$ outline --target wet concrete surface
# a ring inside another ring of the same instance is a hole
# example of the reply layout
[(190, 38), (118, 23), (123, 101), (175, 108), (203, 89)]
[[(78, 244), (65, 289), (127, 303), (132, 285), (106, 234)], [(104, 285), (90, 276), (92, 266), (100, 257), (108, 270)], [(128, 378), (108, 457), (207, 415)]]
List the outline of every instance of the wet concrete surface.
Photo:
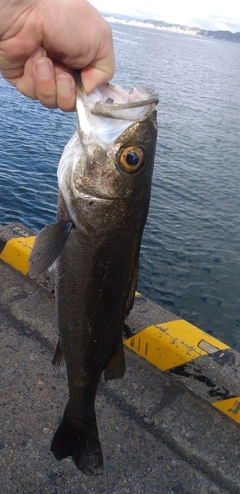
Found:
[(200, 399), (196, 398), (185, 388), (126, 348), (127, 371), (124, 379), (100, 384), (96, 402), (96, 408), (99, 431), (104, 457), (104, 472), (102, 476), (90, 477), (81, 474), (69, 458), (58, 463), (50, 452), (51, 440), (59, 422), (67, 400), (66, 368), (55, 369), (51, 364), (56, 335), (53, 297), (49, 292), (9, 266), (0, 261), (0, 314), (1, 346), (1, 433), (0, 451), (1, 455), (0, 483), (3, 494), (41, 494), (45, 493), (74, 494), (80, 493), (95, 494), (183, 494), (240, 493), (240, 426)]

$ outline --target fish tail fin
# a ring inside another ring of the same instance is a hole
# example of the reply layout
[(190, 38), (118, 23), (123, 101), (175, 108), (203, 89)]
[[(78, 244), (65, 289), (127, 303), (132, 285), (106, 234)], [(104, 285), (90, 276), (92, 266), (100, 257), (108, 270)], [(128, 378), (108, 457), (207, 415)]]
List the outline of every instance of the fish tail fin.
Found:
[(68, 419), (64, 417), (63, 418), (54, 436), (51, 446), (51, 451), (58, 461), (71, 456), (77, 468), (83, 473), (87, 475), (99, 475), (103, 473), (103, 458), (100, 441), (99, 442), (98, 431), (96, 421), (90, 425), (81, 427)]

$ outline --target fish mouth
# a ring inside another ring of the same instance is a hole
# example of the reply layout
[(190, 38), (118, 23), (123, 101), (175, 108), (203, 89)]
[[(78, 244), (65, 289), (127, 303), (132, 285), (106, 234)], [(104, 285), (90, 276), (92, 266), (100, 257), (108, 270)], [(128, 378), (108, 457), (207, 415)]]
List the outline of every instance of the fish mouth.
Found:
[(80, 138), (83, 143), (98, 141), (103, 148), (107, 148), (109, 144), (113, 142), (129, 127), (134, 124), (148, 119), (151, 114), (155, 111), (159, 100), (158, 94), (151, 89), (136, 87), (128, 91), (126, 91), (117, 85), (105, 84), (98, 87), (88, 95), (86, 95), (79, 81), (77, 86), (76, 108), (78, 123), (78, 131)]
[[(124, 110), (129, 110), (137, 108), (137, 109), (151, 105), (157, 105), (159, 101), (159, 97), (157, 93), (152, 93), (148, 99), (126, 103), (115, 103), (113, 99), (109, 98), (105, 101), (97, 101), (94, 106), (91, 110), (91, 115), (102, 116), (108, 118), (118, 119), (125, 120), (129, 120), (128, 116), (124, 114)], [(132, 115), (131, 117), (131, 121), (141, 121), (141, 115), (136, 116)]]

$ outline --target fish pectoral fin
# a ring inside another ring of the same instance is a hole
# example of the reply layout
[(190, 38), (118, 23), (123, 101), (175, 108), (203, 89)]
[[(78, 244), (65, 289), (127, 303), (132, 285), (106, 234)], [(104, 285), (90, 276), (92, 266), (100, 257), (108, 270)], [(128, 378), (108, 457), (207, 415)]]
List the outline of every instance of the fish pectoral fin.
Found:
[(60, 340), (58, 340), (58, 341), (55, 348), (54, 356), (52, 361), (52, 365), (60, 366), (64, 364), (64, 358), (61, 346)]
[(105, 381), (108, 380), (119, 378), (124, 376), (126, 367), (125, 364), (125, 360), (123, 344), (122, 337), (121, 338), (113, 355), (107, 366), (104, 370), (104, 377)]
[(29, 277), (33, 278), (41, 274), (48, 268), (52, 265), (57, 258), (61, 252), (67, 240), (71, 230), (73, 223), (65, 221), (60, 221), (52, 224), (48, 225), (40, 231), (35, 240), (34, 244), (29, 260), (29, 271), (28, 273)]

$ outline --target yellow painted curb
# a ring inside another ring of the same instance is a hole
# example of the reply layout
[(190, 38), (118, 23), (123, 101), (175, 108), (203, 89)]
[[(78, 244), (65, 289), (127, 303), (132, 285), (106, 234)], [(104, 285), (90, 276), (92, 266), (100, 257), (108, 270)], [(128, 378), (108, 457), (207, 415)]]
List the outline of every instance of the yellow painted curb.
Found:
[(232, 398), (212, 403), (213, 406), (224, 413), (226, 415), (227, 415), (231, 418), (236, 422), (240, 424), (240, 396), (238, 397)]
[(165, 371), (193, 360), (201, 356), (210, 353), (205, 349), (204, 343), (210, 345), (215, 351), (227, 349), (229, 347), (191, 324), (184, 320), (175, 320), (168, 322), (150, 326), (125, 341), (126, 346), (133, 350), (144, 358), (163, 371)]
[(13, 238), (7, 241), (5, 246), (2, 251), (0, 255), (0, 259), (11, 265), (14, 268), (26, 275), (29, 269), (28, 266), (28, 262), (31, 252), (36, 236), (31, 236), (24, 238), (26, 237)]

